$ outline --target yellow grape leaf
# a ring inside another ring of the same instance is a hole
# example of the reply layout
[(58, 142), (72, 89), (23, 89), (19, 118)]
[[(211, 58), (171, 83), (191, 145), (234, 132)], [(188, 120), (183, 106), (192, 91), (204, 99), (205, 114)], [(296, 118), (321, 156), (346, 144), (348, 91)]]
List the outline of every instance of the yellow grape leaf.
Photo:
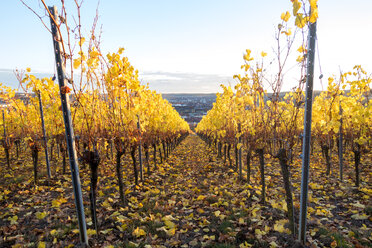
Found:
[(307, 20), (308, 22), (308, 17), (303, 17), (303, 14), (298, 14), (296, 17), (295, 21), (295, 25), (300, 28), (303, 28), (306, 24)]
[(256, 218), (257, 214), (257, 211), (261, 210), (258, 208), (254, 208), (251, 213), (253, 218)]
[(215, 216), (218, 217), (220, 217), (218, 216), (222, 213), (218, 210), (214, 212)]
[(255, 234), (256, 236), (260, 236), (261, 239), (262, 235), (265, 235), (266, 233), (260, 229), (255, 229)]
[(164, 223), (168, 229), (176, 228), (174, 227), (176, 226), (175, 223), (171, 222), (173, 221), (165, 220)]
[(163, 221), (170, 220), (175, 220), (175, 218), (171, 215), (166, 215), (168, 216), (164, 216), (162, 219)]
[(130, 241), (126, 247), (131, 248), (135, 248), (139, 246), (138, 244), (133, 242), (134, 241)]
[(288, 21), (290, 17), (290, 14), (287, 10), (286, 13), (282, 13), (281, 15), (281, 19), (286, 22)]
[(249, 248), (253, 246), (254, 245), (252, 245), (245, 241), (245, 242), (239, 245), (239, 248)]
[(103, 230), (102, 230), (99, 232), (103, 234), (106, 235), (112, 231), (114, 229), (110, 228), (109, 229)]
[(45, 242), (39, 242), (38, 244), (38, 248), (46, 248), (46, 246)]
[(307, 52), (306, 51), (306, 50), (304, 46), (302, 45), (296, 50), (301, 53)]
[(196, 200), (196, 201), (200, 201), (205, 199), (207, 197), (203, 195), (199, 195)]
[(319, 0), (310, 0), (309, 3), (310, 1), (310, 5), (312, 8), (316, 8), (317, 6), (317, 1)]
[(47, 214), (46, 212), (36, 212), (36, 218), (40, 220), (45, 218)]
[(288, 229), (285, 228), (284, 225), (283, 221), (280, 220), (278, 221), (274, 224), (274, 231), (276, 231), (282, 233), (287, 232)]
[(79, 58), (75, 59), (74, 58), (73, 65), (74, 69), (78, 69), (80, 67), (81, 63), (81, 59)]
[(364, 209), (365, 207), (365, 205), (361, 204), (358, 202), (356, 203), (351, 203), (351, 205), (353, 205), (355, 207)]
[(199, 214), (203, 214), (205, 212), (202, 208), (198, 208), (197, 211)]
[(324, 216), (324, 213), (319, 209), (318, 208), (315, 214), (320, 216)]
[(301, 7), (302, 5), (300, 1), (298, 0), (294, 0), (293, 3), (293, 15), (296, 16), (298, 12), (298, 11)]
[(245, 223), (243, 218), (239, 218), (239, 221), (238, 219), (239, 224), (244, 224)]
[(204, 240), (215, 240), (215, 236), (214, 235), (212, 236), (205, 235), (201, 238)]
[(152, 194), (159, 194), (160, 192), (160, 190), (156, 188), (150, 191)]
[(85, 40), (85, 38), (83, 37), (81, 37), (79, 42), (79, 46), (82, 46), (84, 44)]
[(53, 200), (52, 203), (52, 207), (57, 207), (57, 208), (61, 206), (61, 204), (66, 203), (67, 201), (67, 199), (66, 199), (62, 197), (63, 198)]
[(126, 190), (124, 194), (127, 195), (132, 192), (129, 188), (127, 189)]
[(219, 218), (222, 220), (224, 220), (226, 217), (226, 215), (222, 214), (218, 216), (220, 217)]
[(92, 50), (89, 54), (90, 57), (93, 58), (97, 58), (100, 54), (98, 51), (94, 50)]
[(312, 8), (311, 15), (309, 20), (311, 23), (315, 23), (317, 21), (318, 17), (318, 8)]
[(267, 53), (262, 51), (261, 54), (262, 58), (263, 57), (267, 56)]
[(168, 230), (169, 229), (165, 229), (167, 228), (163, 226), (163, 227), (155, 229), (158, 231), (162, 231), (165, 232), (168, 236), (172, 236), (175, 235), (176, 228), (172, 228)]
[(251, 51), (252, 50), (246, 49), (246, 53), (243, 57), (244, 60), (248, 61), (252, 61), (253, 59), (254, 58), (250, 57)]
[(240, 150), (243, 145), (242, 143), (238, 143), (237, 145), (237, 149)]
[(304, 60), (304, 57), (302, 56), (297, 56), (299, 57), (295, 60), (300, 63)]
[(355, 214), (350, 217), (357, 220), (364, 220), (368, 219), (368, 216), (367, 215), (363, 213), (364, 214), (359, 215), (361, 214)]
[(124, 224), (120, 226), (117, 226), (118, 229), (122, 232), (124, 232), (127, 228), (127, 224)]
[(284, 211), (288, 211), (287, 204), (286, 200), (282, 200), (282, 208)]
[(8, 217), (8, 221), (9, 220), (11, 225), (16, 224), (17, 224), (18, 217), (19, 216), (15, 215), (12, 217)]
[(138, 227), (132, 232), (132, 235), (138, 238), (138, 237), (145, 236), (146, 234), (146, 232), (142, 229)]
[(95, 235), (96, 234), (96, 230), (92, 229), (87, 229), (87, 234), (90, 235)]
[(364, 224), (361, 225), (363, 226), (359, 229), (366, 231), (370, 229), (368, 228), (366, 228), (368, 227)]
[(107, 200), (103, 202), (102, 205), (102, 206), (106, 208), (110, 208), (112, 206), (110, 204)]
[(172, 228), (167, 231), (167, 235), (172, 236), (176, 235), (175, 234), (176, 228)]
[(274, 230), (278, 232), (284, 232), (284, 226), (280, 224), (274, 224)]
[(291, 29), (286, 30), (288, 31), (282, 31), (281, 33), (286, 35), (289, 36), (292, 34)]
[(280, 203), (275, 202), (275, 200), (273, 200), (270, 202), (273, 208), (276, 208), (280, 209)]
[(124, 52), (124, 48), (121, 47), (120, 49), (119, 47), (118, 54), (122, 54)]

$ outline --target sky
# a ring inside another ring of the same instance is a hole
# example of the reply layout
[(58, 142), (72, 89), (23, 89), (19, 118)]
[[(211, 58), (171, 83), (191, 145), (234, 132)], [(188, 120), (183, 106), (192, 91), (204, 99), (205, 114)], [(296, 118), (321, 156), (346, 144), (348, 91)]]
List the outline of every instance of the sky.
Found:
[[(274, 34), (282, 12), (291, 11), (291, 4), (290, 0), (160, 0), (101, 0), (98, 7), (99, 23), (102, 27), (102, 49), (104, 53), (117, 51), (119, 47), (125, 47), (125, 54), (135, 68), (139, 70), (141, 81), (149, 84), (150, 88), (163, 93), (205, 93), (221, 91), (220, 84), (234, 84), (233, 75), (241, 73), (240, 66), (243, 62), (243, 53), (250, 48), (254, 57), (258, 57), (262, 50), (268, 53), (267, 62), (274, 58), (273, 49), (275, 45)], [(319, 0), (319, 17), (317, 25), (318, 50), (315, 66), (315, 89), (321, 90), (326, 84), (326, 80), (319, 81), (320, 66), (325, 79), (333, 75), (338, 76), (340, 70), (345, 71), (351, 70), (353, 65), (361, 64), (368, 72), (372, 72), (372, 29), (368, 28), (372, 22), (372, 1), (362, 0), (347, 1), (343, 0)], [(18, 0), (1, 0), (0, 5), (0, 29), (2, 33), (0, 40), (0, 82), (13, 87), (17, 85), (13, 70), (17, 68), (21, 70), (30, 67), (38, 76), (53, 75), (55, 70), (51, 36), (38, 18)], [(81, 13), (83, 32), (88, 33), (97, 9), (97, 0), (84, 0)], [(283, 90), (289, 90), (298, 78), (296, 70), (292, 68), (295, 63), (293, 59), (288, 68)], [(31, 0), (23, 0), (39, 13), (44, 14), (39, 1)], [(59, 6), (58, 1), (45, 0), (46, 4)], [(74, 13), (73, 5), (68, 5), (70, 13)], [(48, 26), (49, 20), (44, 18)], [(297, 57), (296, 50), (293, 56)]]

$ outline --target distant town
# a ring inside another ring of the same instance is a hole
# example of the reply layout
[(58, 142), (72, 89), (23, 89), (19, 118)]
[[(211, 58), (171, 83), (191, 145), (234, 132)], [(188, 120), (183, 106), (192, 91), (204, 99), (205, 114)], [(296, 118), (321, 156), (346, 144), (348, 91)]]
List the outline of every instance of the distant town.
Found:
[(210, 94), (162, 94), (163, 98), (169, 101), (172, 105), (184, 119), (188, 122), (191, 127), (195, 127), (195, 126), (202, 118), (213, 106), (213, 104), (216, 100), (216, 94), (212, 93)]

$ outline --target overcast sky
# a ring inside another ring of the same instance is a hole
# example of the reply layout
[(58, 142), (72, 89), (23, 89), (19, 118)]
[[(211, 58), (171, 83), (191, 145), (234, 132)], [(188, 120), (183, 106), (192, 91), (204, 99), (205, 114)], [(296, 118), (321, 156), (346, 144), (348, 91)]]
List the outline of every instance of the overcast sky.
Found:
[[(268, 60), (273, 57), (272, 50), (275, 45), (274, 34), (275, 28), (279, 22), (281, 13), (292, 8), (290, 0), (268, 0), (264, 1), (252, 0), (137, 0), (100, 1), (99, 9), (100, 24), (103, 25), (102, 46), (103, 52), (112, 52), (123, 46), (131, 63), (140, 71), (142, 81), (149, 84), (151, 88), (163, 93), (172, 92), (217, 92), (221, 83), (233, 82), (232, 76), (240, 72), (240, 66), (243, 62), (242, 55), (248, 47), (256, 58), (263, 51), (268, 52)], [(343, 0), (319, 0), (318, 41), (321, 67), (325, 78), (333, 74), (338, 75), (340, 68), (345, 71), (351, 69), (354, 64), (361, 64), (367, 71), (372, 72), (372, 30), (370, 26), (372, 22), (372, 1), (362, 0), (347, 1)], [(1, 0), (0, 5), (0, 29), (2, 34), (0, 40), (0, 82), (14, 86), (16, 81), (10, 72), (16, 68), (23, 69), (30, 67), (43, 75), (54, 74), (54, 61), (51, 36), (35, 15), (17, 0)], [(97, 6), (97, 0), (85, 0), (82, 10), (83, 31), (89, 31)], [(297, 76), (289, 74), (283, 90), (288, 90)], [(40, 13), (42, 9), (37, 0), (24, 0)], [(315, 79), (315, 89), (321, 89), (320, 81)], [(316, 68), (316, 79), (319, 75), (319, 65), (317, 57)], [(52, 5), (58, 1), (45, 0), (47, 4)], [(45, 19), (48, 25), (49, 20)]]

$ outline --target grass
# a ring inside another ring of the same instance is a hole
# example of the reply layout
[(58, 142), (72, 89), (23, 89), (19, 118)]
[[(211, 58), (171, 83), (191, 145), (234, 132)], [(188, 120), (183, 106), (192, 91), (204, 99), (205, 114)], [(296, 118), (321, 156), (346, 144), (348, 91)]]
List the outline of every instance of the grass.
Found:
[(227, 234), (227, 233), (232, 231), (233, 223), (228, 220), (224, 220), (218, 227), (218, 229), (221, 233), (226, 234)]

